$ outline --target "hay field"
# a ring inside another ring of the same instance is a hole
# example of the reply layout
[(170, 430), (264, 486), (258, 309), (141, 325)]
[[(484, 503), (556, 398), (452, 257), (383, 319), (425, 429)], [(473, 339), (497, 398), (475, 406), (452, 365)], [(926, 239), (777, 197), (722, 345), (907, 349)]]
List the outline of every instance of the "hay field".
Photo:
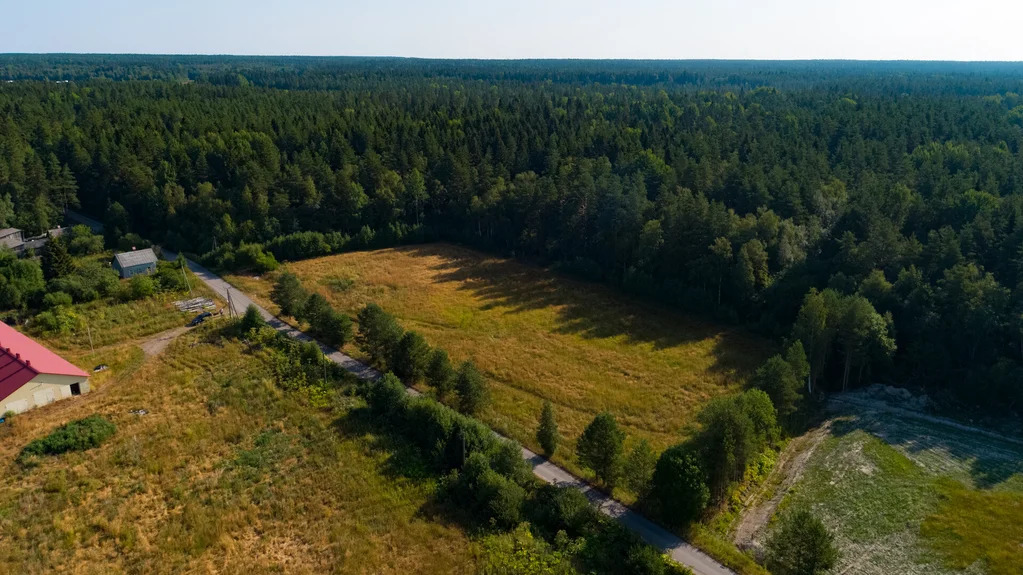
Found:
[[(246, 573), (473, 573), (475, 548), (461, 529), (433, 517), (428, 503), (436, 487), (433, 478), (410, 478), (394, 469), (395, 449), (387, 439), (340, 422), (349, 400), (339, 396), (332, 410), (312, 408), (299, 393), (283, 393), (270, 382), (263, 363), (247, 353), (243, 344), (215, 336), (218, 322), (212, 322), (182, 335), (158, 356), (145, 358), (138, 339), (115, 340), (88, 361), (105, 360), (110, 366), (95, 392), (19, 415), (0, 427), (0, 553), (0, 571), (15, 573)], [(97, 449), (44, 458), (36, 468), (25, 468), (13, 462), (21, 447), (61, 424), (97, 412), (117, 424), (117, 435)], [(70, 355), (90, 356), (88, 348), (75, 347)], [(149, 411), (143, 417), (129, 412), (138, 408)]]
[[(555, 460), (578, 471), (573, 452), (574, 441), (594, 415), (606, 409), (615, 413), (630, 436), (648, 438), (659, 450), (679, 440), (683, 427), (709, 398), (738, 390), (749, 373), (772, 351), (768, 343), (739, 329), (703, 321), (621, 295), (605, 287), (567, 278), (544, 269), (444, 243), (337, 255), (287, 264), (283, 267), (299, 275), (307, 287), (323, 294), (337, 307), (353, 314), (366, 304), (374, 301), (398, 318), (405, 328), (421, 332), (430, 344), (447, 349), (455, 362), (472, 358), (491, 381), (493, 404), (483, 418), (498, 430), (536, 449), (534, 433), (543, 399), (554, 402), (565, 443)], [(274, 311), (268, 297), (274, 275), (258, 278), (231, 275), (227, 279)], [(353, 344), (347, 351), (359, 355)]]

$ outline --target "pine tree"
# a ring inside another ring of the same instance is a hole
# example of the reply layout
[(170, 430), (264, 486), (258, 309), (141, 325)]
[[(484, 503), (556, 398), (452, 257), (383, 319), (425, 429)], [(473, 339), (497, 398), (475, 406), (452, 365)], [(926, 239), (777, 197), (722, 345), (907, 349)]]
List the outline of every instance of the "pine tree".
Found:
[(68, 275), (74, 270), (74, 262), (67, 250), (67, 248), (64, 243), (60, 238), (54, 238), (46, 244), (42, 258), (42, 266), (45, 278), (50, 280)]
[(487, 384), (483, 376), (471, 361), (466, 361), (461, 366), (458, 373), (456, 386), (459, 397), (459, 410), (468, 415), (476, 415), (486, 407), (490, 399)]
[(555, 416), (553, 407), (550, 401), (544, 400), (539, 425), (536, 436), (537, 440), (545, 455), (549, 458), (555, 454), (560, 440), (560, 436)]
[(613, 489), (621, 473), (623, 445), (625, 434), (619, 429), (615, 416), (607, 411), (597, 415), (584, 431), (577, 444), (577, 450), (581, 464), (594, 471), (597, 479)]
[(442, 401), (453, 391), (456, 375), (446, 351), (441, 349), (434, 349), (430, 356), (426, 374), (427, 382), (433, 387), (437, 395), (437, 399)]

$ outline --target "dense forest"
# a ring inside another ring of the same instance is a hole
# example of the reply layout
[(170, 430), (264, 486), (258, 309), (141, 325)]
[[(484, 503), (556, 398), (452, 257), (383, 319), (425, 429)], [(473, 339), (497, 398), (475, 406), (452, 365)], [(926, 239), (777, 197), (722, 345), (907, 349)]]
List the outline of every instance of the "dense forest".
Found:
[(810, 363), (808, 386), (832, 391), (877, 381), (919, 387), (953, 405), (1016, 411), (1023, 393), (1023, 66), (1004, 64), (801, 62), (784, 63), (535, 61), (499, 62), (386, 59), (0, 55), (0, 224), (36, 233), (60, 223), (64, 208), (77, 208), (105, 222), (110, 246), (130, 233), (205, 257), (216, 265), (241, 267), (350, 249), (442, 239), (548, 264), (671, 305), (754, 327), (786, 341), (801, 341)]

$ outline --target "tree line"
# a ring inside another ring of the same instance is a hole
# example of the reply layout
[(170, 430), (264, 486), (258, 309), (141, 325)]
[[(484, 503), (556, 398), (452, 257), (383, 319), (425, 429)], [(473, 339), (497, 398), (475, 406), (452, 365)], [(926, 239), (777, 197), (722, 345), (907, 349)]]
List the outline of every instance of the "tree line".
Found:
[[(57, 223), (64, 208), (78, 206), (104, 220), (109, 247), (133, 233), (235, 268), (272, 269), (279, 260), (413, 241), (444, 239), (538, 261), (685, 309), (706, 311), (790, 340), (798, 336), (811, 359), (813, 388), (833, 391), (876, 380), (921, 386), (952, 403), (1005, 411), (1019, 406), (1023, 344), (1020, 252), (1023, 119), (1023, 83), (1012, 66), (989, 65), (985, 80), (960, 65), (677, 63), (452, 63), (360, 60), (126, 59), (119, 61), (4, 57), (8, 69), (33, 70), (18, 78), (40, 77), (65, 65), (88, 70), (133, 70), (109, 80), (83, 78), (67, 85), (26, 78), (0, 87), (0, 223), (39, 232)], [(825, 340), (807, 341), (791, 331), (812, 288), (843, 309), (829, 309)], [(196, 76), (183, 85), (172, 69)], [(316, 89), (302, 89), (303, 71)]]

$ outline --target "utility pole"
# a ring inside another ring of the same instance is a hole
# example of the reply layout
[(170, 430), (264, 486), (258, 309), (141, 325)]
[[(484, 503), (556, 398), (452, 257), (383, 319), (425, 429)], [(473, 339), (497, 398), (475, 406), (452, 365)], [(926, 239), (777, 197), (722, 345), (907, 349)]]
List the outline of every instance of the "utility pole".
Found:
[(192, 291), (190, 286), (190, 282), (188, 281), (186, 272), (185, 271), (185, 265), (183, 260), (181, 263), (181, 272), (184, 280), (188, 289), (190, 297), (192, 295)]
[(94, 353), (94, 349), (93, 342), (91, 335), (91, 329), (88, 323), (87, 324), (87, 331), (89, 339), (90, 347), (91, 352)]
[(229, 317), (233, 318), (236, 317), (237, 313), (234, 307), (233, 300), (231, 295), (230, 286), (227, 289), (227, 294), (229, 310)]

